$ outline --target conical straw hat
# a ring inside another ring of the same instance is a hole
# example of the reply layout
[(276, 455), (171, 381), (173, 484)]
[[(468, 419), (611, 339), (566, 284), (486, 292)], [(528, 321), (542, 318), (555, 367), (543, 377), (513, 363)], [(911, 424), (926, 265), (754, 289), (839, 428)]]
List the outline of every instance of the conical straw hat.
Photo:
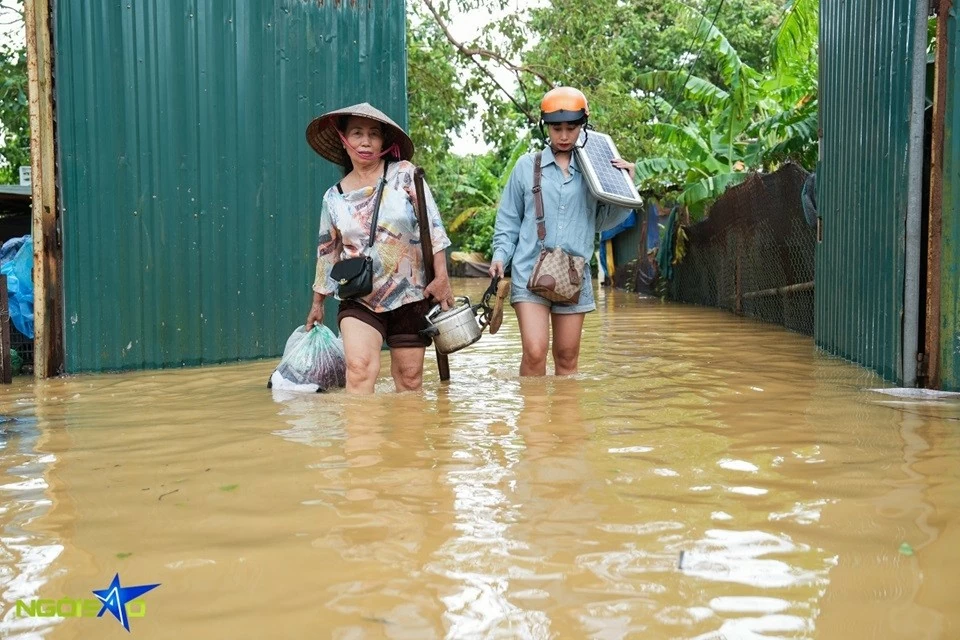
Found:
[(410, 160), (414, 153), (414, 146), (410, 138), (403, 129), (385, 114), (368, 103), (365, 102), (329, 112), (314, 119), (306, 128), (306, 137), (309, 144), (318, 154), (336, 164), (346, 166), (349, 158), (339, 137), (336, 126), (339, 116), (359, 116), (376, 120), (384, 125), (385, 145), (384, 149), (395, 143), (400, 150), (400, 159)]

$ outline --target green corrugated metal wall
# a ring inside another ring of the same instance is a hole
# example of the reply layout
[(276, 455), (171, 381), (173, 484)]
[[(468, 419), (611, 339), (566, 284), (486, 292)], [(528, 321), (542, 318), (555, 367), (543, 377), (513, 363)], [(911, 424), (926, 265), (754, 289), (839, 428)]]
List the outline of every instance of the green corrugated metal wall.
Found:
[(320, 199), (339, 174), (307, 146), (303, 131), (312, 117), (327, 110), (366, 100), (380, 107), (399, 122), (406, 123), (405, 16), (403, 0), (265, 0), (235, 3), (216, 0), (85, 0), (55, 3), (55, 75), (63, 221), (66, 367), (69, 372), (193, 365), (278, 355), (288, 334), (306, 317), (311, 295)]
[(960, 22), (954, 9), (948, 16), (949, 48), (947, 62), (947, 86), (945, 108), (945, 120), (942, 223), (940, 349), (939, 353), (941, 385), (943, 389), (960, 391)]
[(902, 362), (905, 262), (905, 226), (908, 186), (908, 156), (915, 11), (913, 0), (863, 0), (847, 2), (824, 0), (820, 6), (820, 96), (821, 158), (817, 181), (819, 214), (822, 219), (822, 240), (816, 248), (815, 339), (821, 348), (872, 368), (889, 380), (902, 382)]

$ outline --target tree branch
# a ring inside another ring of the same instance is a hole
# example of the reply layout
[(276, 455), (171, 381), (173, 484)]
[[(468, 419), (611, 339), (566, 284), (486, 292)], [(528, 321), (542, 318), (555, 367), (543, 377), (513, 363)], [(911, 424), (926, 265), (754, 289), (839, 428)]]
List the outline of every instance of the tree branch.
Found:
[[(12, 10), (8, 12), (0, 11), (0, 23), (4, 26), (12, 26), (17, 25), (22, 28), (25, 24), (25, 19), (23, 14)], [(3, 14), (5, 13), (14, 14), (8, 16)]]
[(496, 52), (481, 48), (469, 48), (455, 38), (447, 25), (438, 13), (431, 0), (422, 0), (447, 39), (461, 54), (477, 66), (520, 111), (525, 115), (531, 124), (536, 124), (540, 118), (535, 118), (526, 106), (518, 101), (512, 93), (505, 88), (487, 68), (480, 64), (476, 57), (491, 59), (515, 74), (522, 90), (525, 95), (525, 89), (520, 78), (520, 72), (528, 73), (540, 79), (548, 87), (552, 86), (550, 80), (538, 72), (530, 68), (514, 64)]
[[(494, 60), (507, 69), (515, 73), (524, 72), (531, 74), (538, 78), (547, 86), (551, 86), (550, 80), (539, 72), (530, 67), (522, 65), (515, 65), (497, 52), (490, 50), (476, 47), (468, 48), (464, 45), (454, 42), (454, 45), (458, 47), (463, 54), (469, 56), (478, 56)], [(423, 1), (429, 5), (429, 0)], [(449, 32), (447, 32), (449, 40)]]
[(7, 12), (15, 13), (19, 15), (21, 19), (23, 19), (25, 10), (22, 3), (13, 3), (12, 5), (5, 2), (0, 2), (0, 10)]

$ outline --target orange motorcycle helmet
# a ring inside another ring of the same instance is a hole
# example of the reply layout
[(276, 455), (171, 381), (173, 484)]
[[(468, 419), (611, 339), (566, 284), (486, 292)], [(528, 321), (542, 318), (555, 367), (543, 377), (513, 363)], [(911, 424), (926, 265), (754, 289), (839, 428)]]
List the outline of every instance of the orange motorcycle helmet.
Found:
[(586, 124), (589, 116), (589, 109), (586, 96), (579, 90), (572, 87), (563, 86), (552, 89), (545, 94), (541, 102), (541, 122), (546, 124), (565, 123)]

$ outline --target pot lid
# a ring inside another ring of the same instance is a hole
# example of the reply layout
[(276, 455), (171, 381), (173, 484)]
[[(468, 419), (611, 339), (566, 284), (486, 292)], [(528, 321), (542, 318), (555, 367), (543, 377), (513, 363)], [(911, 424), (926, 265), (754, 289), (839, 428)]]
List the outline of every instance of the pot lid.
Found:
[(462, 297), (457, 297), (455, 300), (455, 305), (450, 309), (446, 311), (443, 311), (431, 318), (431, 322), (435, 323), (450, 319), (466, 311), (472, 316), (473, 312), (468, 298)]

